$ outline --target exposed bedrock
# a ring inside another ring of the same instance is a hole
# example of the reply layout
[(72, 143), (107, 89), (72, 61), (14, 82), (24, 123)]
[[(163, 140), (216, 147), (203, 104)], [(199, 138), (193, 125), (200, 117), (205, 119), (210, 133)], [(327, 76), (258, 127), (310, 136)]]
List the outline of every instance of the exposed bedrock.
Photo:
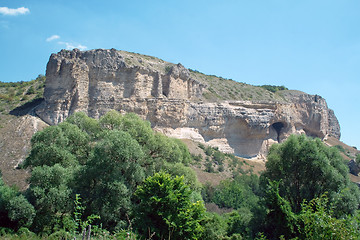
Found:
[(192, 78), (188, 70), (180, 64), (174, 65), (152, 57), (133, 54), (121, 51), (98, 49), (84, 52), (77, 50), (69, 51), (63, 50), (57, 54), (52, 54), (47, 66), (45, 91), (44, 96), (45, 100), (36, 110), (37, 115), (49, 124), (56, 124), (62, 121), (75, 112), (82, 111), (93, 117), (97, 118), (112, 109), (122, 112), (135, 112), (145, 119), (149, 120), (154, 128), (170, 136), (181, 138), (189, 138), (201, 142), (206, 142), (226, 152), (232, 152), (239, 156), (248, 157), (253, 157), (266, 154), (272, 143), (284, 141), (292, 133), (300, 134), (304, 133), (308, 135), (323, 138), (330, 135), (340, 139), (340, 129), (338, 121), (333, 111), (327, 107), (326, 101), (322, 97), (311, 95), (297, 91), (285, 91), (281, 93), (284, 100), (280, 102), (272, 102), (238, 101), (224, 100), (216, 102), (206, 102), (202, 94), (207, 85)]

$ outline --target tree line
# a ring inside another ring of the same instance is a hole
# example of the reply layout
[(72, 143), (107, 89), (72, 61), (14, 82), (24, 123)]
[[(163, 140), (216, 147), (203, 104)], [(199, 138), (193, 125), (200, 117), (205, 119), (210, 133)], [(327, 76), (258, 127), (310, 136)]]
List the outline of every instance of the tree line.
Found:
[[(90, 118), (83, 113), (77, 113), (58, 125), (49, 127), (35, 134), (31, 141), (31, 151), (21, 167), (31, 170), (31, 176), (28, 180), (29, 188), (22, 193), (0, 181), (0, 234), (16, 236), (34, 234), (41, 238), (62, 238), (69, 239), (79, 235), (87, 225), (92, 224), (93, 237), (113, 239), (357, 239), (360, 232), (358, 207), (360, 202), (360, 192), (357, 186), (350, 182), (347, 169), (337, 149), (327, 147), (318, 139), (314, 139), (303, 136), (291, 136), (283, 143), (273, 145), (269, 153), (265, 171), (259, 176), (250, 173), (236, 174), (231, 178), (223, 181), (217, 186), (200, 184), (194, 171), (190, 166), (193, 160), (186, 146), (180, 140), (169, 138), (152, 130), (149, 122), (141, 120), (137, 115), (131, 113), (123, 115), (115, 111), (110, 111), (98, 120)], [(209, 204), (215, 204), (227, 213), (208, 212), (204, 206)]]

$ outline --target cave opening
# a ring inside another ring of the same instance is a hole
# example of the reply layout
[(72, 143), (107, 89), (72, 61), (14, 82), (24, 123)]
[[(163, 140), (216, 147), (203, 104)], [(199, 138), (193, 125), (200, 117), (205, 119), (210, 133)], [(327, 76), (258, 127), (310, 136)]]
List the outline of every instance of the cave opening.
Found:
[(275, 122), (277, 123), (273, 123), (272, 126), (275, 130), (277, 133), (277, 140), (280, 144), (280, 134), (283, 127), (284, 129), (285, 124), (284, 126), (284, 123), (280, 122)]

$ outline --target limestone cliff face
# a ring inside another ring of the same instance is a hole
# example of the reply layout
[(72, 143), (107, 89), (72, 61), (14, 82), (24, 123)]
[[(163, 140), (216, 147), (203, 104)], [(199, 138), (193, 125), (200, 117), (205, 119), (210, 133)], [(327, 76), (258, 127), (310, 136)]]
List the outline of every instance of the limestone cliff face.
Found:
[(139, 99), (158, 98), (179, 99), (189, 99), (201, 97), (204, 85), (191, 78), (188, 70), (184, 68), (181, 64), (175, 65), (165, 64), (165, 61), (157, 61), (153, 59), (137, 58), (130, 53), (117, 51), (115, 49), (107, 50), (100, 49), (96, 50), (82, 52), (77, 49), (73, 51), (64, 50), (56, 54), (52, 54), (48, 63), (46, 74), (47, 78), (44, 96), (46, 103), (45, 109), (42, 111), (53, 112), (49, 114), (38, 113), (48, 123), (55, 124), (62, 121), (68, 116), (76, 111), (83, 111), (88, 112), (90, 116), (96, 116), (103, 111), (104, 107), (111, 108), (115, 107), (121, 103), (123, 99)]
[(152, 126), (170, 136), (181, 138), (188, 138), (218, 146), (221, 150), (234, 153), (244, 157), (254, 157), (266, 153), (270, 145), (283, 140), (293, 133), (305, 133), (312, 136), (323, 138), (329, 135), (339, 138), (341, 134), (339, 124), (332, 110), (328, 109), (326, 102), (323, 98), (296, 91), (283, 91), (279, 94), (281, 101), (245, 101), (223, 100), (209, 103), (203, 96), (203, 92), (207, 90), (207, 83), (194, 78), (189, 71), (180, 64), (174, 65), (152, 57), (114, 50), (104, 50), (100, 49), (82, 52), (78, 50), (68, 51), (63, 50), (57, 54), (52, 54), (47, 66), (45, 91), (44, 95), (45, 101), (36, 111), (37, 115), (50, 124), (57, 124), (76, 111), (82, 111), (93, 117), (97, 118), (112, 109), (122, 112), (134, 112), (151, 122)]

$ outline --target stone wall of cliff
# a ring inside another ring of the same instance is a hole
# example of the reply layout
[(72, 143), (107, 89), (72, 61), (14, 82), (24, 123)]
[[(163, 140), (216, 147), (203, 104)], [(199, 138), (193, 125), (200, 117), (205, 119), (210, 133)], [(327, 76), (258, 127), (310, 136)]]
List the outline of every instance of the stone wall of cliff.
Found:
[(63, 50), (56, 54), (52, 54), (47, 66), (45, 91), (44, 95), (45, 101), (36, 111), (37, 115), (49, 124), (57, 124), (75, 112), (82, 111), (93, 117), (97, 118), (112, 109), (122, 112), (134, 112), (151, 122), (152, 126), (170, 136), (181, 138), (188, 138), (218, 146), (221, 150), (245, 157), (255, 157), (266, 153), (271, 144), (284, 140), (291, 134), (297, 134), (304, 133), (308, 135), (323, 138), (329, 135), (340, 138), (340, 127), (333, 111), (327, 107), (326, 101), (322, 97), (311, 95), (297, 91), (283, 91), (275, 97), (269, 93), (270, 98), (282, 100), (253, 101), (222, 99), (212, 102), (206, 101), (202, 93), (207, 90), (206, 82), (193, 78), (189, 71), (180, 64), (176, 65), (152, 57), (115, 50), (99, 50), (83, 51), (76, 50), (70, 51)]

